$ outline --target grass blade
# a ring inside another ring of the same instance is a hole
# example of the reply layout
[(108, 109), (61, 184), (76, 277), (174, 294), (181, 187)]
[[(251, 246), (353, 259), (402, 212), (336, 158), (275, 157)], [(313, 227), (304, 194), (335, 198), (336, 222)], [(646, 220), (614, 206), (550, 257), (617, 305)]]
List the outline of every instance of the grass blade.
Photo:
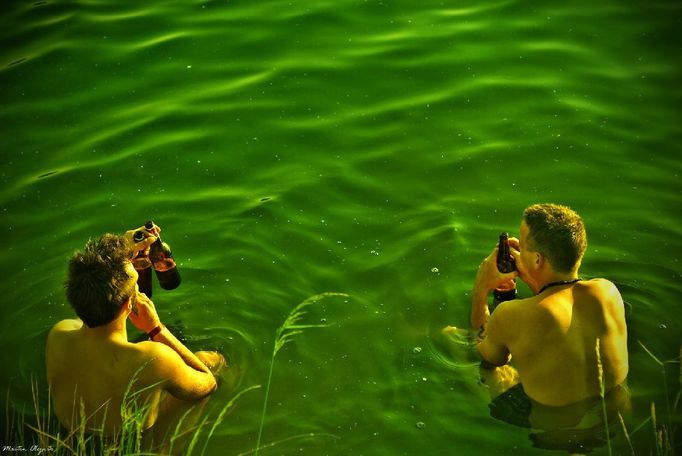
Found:
[(268, 376), (266, 384), (264, 401), (254, 454), (257, 456), (260, 448), (269, 395), (270, 388), (274, 367), (274, 363), (276, 355), (282, 347), (292, 340), (296, 336), (303, 333), (306, 329), (327, 327), (327, 324), (313, 324), (301, 325), (297, 323), (306, 315), (306, 308), (323, 299), (329, 297), (337, 296), (348, 297), (346, 293), (330, 292), (325, 292), (310, 297), (299, 304), (291, 311), (281, 326), (277, 330), (271, 358)]

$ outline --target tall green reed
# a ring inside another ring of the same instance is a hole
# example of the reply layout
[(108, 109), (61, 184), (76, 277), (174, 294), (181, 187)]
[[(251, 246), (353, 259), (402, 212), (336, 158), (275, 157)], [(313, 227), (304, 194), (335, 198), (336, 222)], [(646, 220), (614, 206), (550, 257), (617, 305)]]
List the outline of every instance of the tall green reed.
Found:
[(613, 455), (610, 435), (609, 422), (607, 414), (607, 410), (605, 396), (605, 384), (603, 372), (603, 367), (600, 350), (600, 339), (597, 337), (595, 347), (597, 364), (599, 387), (600, 391), (599, 392), (602, 408), (603, 419), (607, 444), (608, 452), (609, 456)]
[[(654, 453), (658, 456), (672, 456), (676, 454), (677, 447), (674, 438), (676, 431), (672, 417), (677, 410), (679, 403), (680, 394), (679, 391), (671, 408), (666, 370), (666, 366), (670, 364), (679, 364), (681, 359), (662, 361), (655, 355), (639, 340), (638, 343), (644, 351), (661, 369), (662, 382), (664, 387), (665, 403), (666, 412), (664, 421), (660, 421), (656, 408), (655, 400), (651, 402), (649, 416), (633, 430), (629, 432), (621, 415), (619, 414), (621, 425), (632, 456), (635, 456), (635, 452), (631, 437), (651, 422), (651, 427), (653, 442)], [(680, 372), (680, 387), (682, 387), (682, 372)]]
[(265, 419), (266, 418), (268, 401), (274, 366), (275, 357), (280, 350), (296, 336), (311, 328), (321, 328), (329, 326), (328, 324), (299, 324), (302, 318), (306, 315), (308, 307), (317, 302), (327, 297), (338, 296), (348, 297), (346, 293), (326, 292), (308, 298), (296, 306), (290, 313), (282, 325), (276, 330), (275, 339), (270, 361), (269, 371), (266, 384), (264, 401), (263, 406), (256, 445), (253, 453), (257, 456), (261, 447), (261, 442)]
[[(655, 401), (650, 403), (650, 416), (632, 431), (628, 432), (625, 422), (619, 411), (618, 416), (631, 456), (636, 456), (631, 436), (636, 433), (650, 421), (652, 425), (654, 448), (656, 456), (671, 456), (675, 454), (676, 448), (674, 440), (675, 430), (672, 418), (673, 410), (677, 411), (680, 395), (679, 391), (671, 409), (666, 369), (666, 365), (679, 363), (680, 359), (662, 361), (649, 350), (642, 342), (638, 341), (640, 346), (661, 369), (661, 373), (665, 396), (666, 418), (664, 422), (660, 422), (656, 409)], [(595, 347), (596, 351), (601, 403), (605, 426), (609, 455), (613, 455), (610, 436), (605, 397), (605, 387), (603, 373), (603, 366), (600, 351), (600, 342), (597, 338)], [(682, 370), (680, 376), (680, 385), (682, 388)]]
[[(676, 434), (673, 425), (672, 414), (666, 370), (666, 365), (680, 363), (680, 359), (672, 360), (662, 361), (656, 356), (640, 341), (637, 341), (641, 347), (660, 368), (664, 389), (666, 416), (666, 423), (661, 424), (657, 416), (655, 403), (651, 402), (651, 416), (654, 434), (656, 454), (666, 456), (674, 454), (674, 443), (671, 437)], [(676, 399), (674, 407), (677, 408), (678, 401)]]

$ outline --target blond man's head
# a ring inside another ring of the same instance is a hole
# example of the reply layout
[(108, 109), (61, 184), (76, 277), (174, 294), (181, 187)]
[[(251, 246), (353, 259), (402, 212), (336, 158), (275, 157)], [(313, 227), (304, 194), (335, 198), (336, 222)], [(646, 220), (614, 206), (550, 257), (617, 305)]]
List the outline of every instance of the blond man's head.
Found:
[(523, 220), (528, 228), (529, 232), (527, 241), (529, 250), (539, 252), (547, 258), (555, 270), (559, 272), (568, 273), (575, 271), (579, 266), (587, 245), (587, 237), (583, 221), (577, 213), (568, 207), (555, 204), (535, 204), (525, 209), (523, 216)]

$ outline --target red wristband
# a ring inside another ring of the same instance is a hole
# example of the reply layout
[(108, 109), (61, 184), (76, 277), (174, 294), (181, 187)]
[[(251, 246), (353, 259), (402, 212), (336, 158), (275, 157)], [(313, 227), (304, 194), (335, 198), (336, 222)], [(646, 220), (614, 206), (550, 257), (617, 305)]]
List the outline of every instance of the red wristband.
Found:
[(147, 334), (149, 338), (149, 339), (153, 341), (153, 337), (154, 337), (160, 333), (164, 327), (164, 325), (162, 324), (160, 324), (153, 329)]

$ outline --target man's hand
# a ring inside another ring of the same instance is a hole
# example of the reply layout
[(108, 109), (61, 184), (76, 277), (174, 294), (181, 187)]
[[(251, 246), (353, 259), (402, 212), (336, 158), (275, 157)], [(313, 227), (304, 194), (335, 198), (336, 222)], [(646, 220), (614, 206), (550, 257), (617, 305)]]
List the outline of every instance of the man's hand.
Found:
[(508, 273), (501, 273), (497, 267), (497, 255), (498, 249), (496, 246), (487, 258), (486, 257), (480, 265), (475, 280), (474, 291), (483, 292), (487, 293), (495, 289), (507, 289), (515, 287), (512, 282), (519, 274), (515, 271)]
[(129, 315), (130, 320), (136, 328), (147, 333), (162, 324), (161, 323), (153, 303), (144, 293), (137, 292), (137, 294), (131, 298), (133, 301), (133, 307), (132, 311)]
[[(135, 229), (126, 231), (124, 237), (129, 245), (133, 250), (134, 255), (137, 255), (137, 252), (147, 250), (157, 239), (157, 237), (149, 233), (144, 226)], [(145, 235), (144, 241), (138, 242), (134, 242), (134, 233), (137, 231), (142, 231)], [(160, 233), (160, 228), (156, 227), (157, 228)]]
[(480, 265), (477, 273), (472, 294), (472, 302), (470, 319), (471, 327), (474, 331), (479, 331), (479, 337), (484, 337), (487, 322), (490, 315), (488, 304), (488, 296), (489, 292), (495, 289), (510, 289), (515, 287), (513, 280), (518, 275), (516, 271), (509, 273), (501, 273), (497, 267), (497, 257), (498, 249), (497, 245), (490, 254), (483, 261)]
[(530, 286), (526, 269), (521, 259), (520, 248), (520, 244), (518, 239), (514, 237), (509, 238), (510, 253), (514, 259), (515, 265), (519, 278)]

